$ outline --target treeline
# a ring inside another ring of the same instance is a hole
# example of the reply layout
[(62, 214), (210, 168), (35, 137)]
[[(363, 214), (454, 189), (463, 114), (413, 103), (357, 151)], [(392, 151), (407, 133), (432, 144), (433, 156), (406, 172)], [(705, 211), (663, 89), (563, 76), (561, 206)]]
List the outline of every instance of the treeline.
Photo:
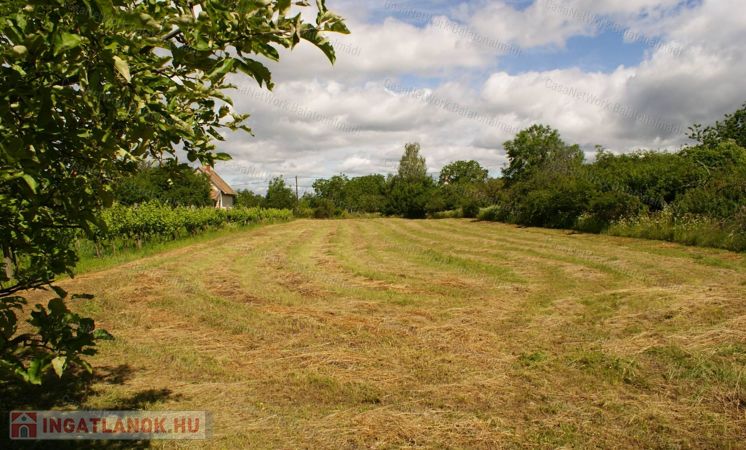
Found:
[(304, 195), (295, 209), (299, 215), (327, 218), (366, 214), (375, 214), (404, 217), (413, 219), (431, 217), (446, 211), (456, 210), (463, 211), (467, 217), (477, 217), (481, 207), (493, 204), (498, 199), (503, 184), (502, 180), (488, 177), (488, 170), (475, 161), (456, 161), (444, 167), (436, 180), (428, 174), (426, 163), (418, 143), (408, 143), (405, 148), (397, 173), (386, 176), (378, 174), (350, 178), (343, 174), (314, 181), (314, 193)]
[(388, 176), (374, 175), (352, 178), (340, 175), (314, 182), (314, 194), (305, 196), (294, 207), (296, 212), (321, 218), (360, 213), (373, 213), (411, 218), (471, 217), (530, 226), (575, 229), (590, 232), (659, 239), (739, 250), (746, 248), (746, 106), (711, 126), (693, 125), (690, 136), (694, 143), (675, 153), (645, 151), (616, 155), (599, 147), (593, 162), (586, 162), (579, 146), (564, 142), (558, 131), (543, 125), (535, 125), (521, 132), (504, 144), (508, 160), (500, 178), (490, 178), (485, 168), (475, 161), (457, 161), (444, 166), (437, 179), (429, 175), (419, 144), (407, 144), (397, 173)]

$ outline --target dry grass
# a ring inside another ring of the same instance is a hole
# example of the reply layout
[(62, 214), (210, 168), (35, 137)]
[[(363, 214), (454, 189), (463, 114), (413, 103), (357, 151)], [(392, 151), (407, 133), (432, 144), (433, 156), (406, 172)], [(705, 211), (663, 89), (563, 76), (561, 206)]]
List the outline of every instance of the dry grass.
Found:
[[(127, 366), (131, 373), (119, 380), (99, 383), (81, 407), (117, 409), (139, 392), (165, 392), (138, 406), (157, 409), (212, 410), (215, 432), (207, 447), (222, 448), (744, 448), (746, 420), (746, 260), (733, 253), (659, 243), (463, 221), (348, 220), (344, 221), (301, 221), (260, 228), (158, 255), (66, 282), (69, 291), (96, 293), (97, 299), (80, 307), (116, 336), (92, 362), (99, 367)], [(189, 443), (157, 442), (154, 447), (187, 448)]]

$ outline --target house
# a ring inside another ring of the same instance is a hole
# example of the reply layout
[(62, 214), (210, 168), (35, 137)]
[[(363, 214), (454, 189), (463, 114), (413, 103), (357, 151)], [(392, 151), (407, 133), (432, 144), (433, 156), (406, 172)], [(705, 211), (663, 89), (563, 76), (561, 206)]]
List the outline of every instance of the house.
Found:
[(208, 166), (204, 166), (198, 170), (207, 175), (210, 181), (212, 189), (210, 194), (216, 208), (228, 209), (233, 207), (236, 202), (237, 193), (218, 175), (212, 167)]

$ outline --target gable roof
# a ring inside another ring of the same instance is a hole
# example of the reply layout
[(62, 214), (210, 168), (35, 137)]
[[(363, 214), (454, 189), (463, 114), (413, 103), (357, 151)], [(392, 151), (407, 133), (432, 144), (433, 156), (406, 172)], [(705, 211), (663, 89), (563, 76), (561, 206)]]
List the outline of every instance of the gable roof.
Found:
[(202, 173), (204, 173), (208, 175), (212, 184), (225, 195), (236, 196), (237, 194), (214, 170), (214, 169), (208, 166), (204, 166), (199, 169)]

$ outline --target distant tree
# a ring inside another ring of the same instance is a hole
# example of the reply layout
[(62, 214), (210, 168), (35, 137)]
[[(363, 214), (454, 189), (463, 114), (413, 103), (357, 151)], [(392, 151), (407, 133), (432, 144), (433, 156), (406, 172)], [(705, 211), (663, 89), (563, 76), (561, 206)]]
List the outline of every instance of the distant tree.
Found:
[(405, 150), (400, 162), (397, 176), (392, 176), (387, 180), (386, 203), (385, 212), (390, 215), (398, 215), (408, 218), (424, 218), (432, 209), (439, 199), (435, 198), (437, 194), (437, 187), (433, 179), (427, 175), (427, 168), (425, 158), (420, 155), (420, 145), (416, 143), (410, 143), (405, 145)]
[(741, 147), (746, 148), (746, 103), (744, 103), (740, 109), (731, 114), (727, 114), (722, 121), (718, 121), (713, 125), (705, 127), (697, 123), (691, 127), (689, 137), (701, 144), (711, 147), (715, 147), (720, 143), (728, 140), (732, 140)]
[(463, 208), (467, 206), (470, 214), (481, 205), (486, 203), (483, 195), (484, 185), (488, 177), (488, 171), (481, 166), (478, 161), (457, 161), (444, 166), (440, 173), (439, 182), (441, 194), (443, 198), (445, 209), (452, 209)]
[(382, 212), (385, 206), (386, 198), (385, 199), (386, 181), (384, 176), (379, 174), (374, 174), (350, 179), (345, 188), (345, 204), (347, 209), (352, 212), (358, 212), (371, 213)]
[(565, 172), (580, 165), (583, 160), (583, 153), (577, 145), (569, 146), (561, 139), (558, 131), (548, 126), (542, 125), (533, 125), (527, 129), (520, 131), (513, 140), (504, 143), (509, 163), (503, 172), (504, 178), (510, 183), (528, 178), (535, 172), (549, 167), (556, 172)]
[(420, 143), (409, 143), (405, 145), (405, 151), (400, 161), (398, 172), (398, 176), (403, 179), (410, 180), (417, 180), (427, 177), (427, 168), (425, 158), (420, 156)]
[(337, 208), (346, 208), (346, 187), (349, 181), (346, 175), (343, 174), (334, 176), (329, 179), (318, 179), (312, 184), (317, 199), (323, 199), (331, 201)]
[(488, 170), (482, 167), (477, 161), (472, 160), (470, 161), (455, 161), (443, 167), (440, 173), (439, 182), (441, 185), (454, 184), (477, 184), (486, 182), (488, 175)]
[(270, 182), (265, 199), (264, 206), (268, 208), (285, 209), (291, 209), (295, 208), (297, 201), (294, 191), (289, 187), (286, 184), (282, 177), (276, 177)]
[(433, 179), (429, 177), (423, 177), (412, 179), (407, 179), (397, 176), (393, 176), (388, 180), (387, 187), (387, 201), (385, 211), (387, 215), (396, 215), (411, 219), (421, 219), (426, 217), (428, 212), (432, 212), (433, 209), (441, 209), (433, 202), (437, 201), (437, 188)]
[(211, 188), (207, 176), (196, 171), (187, 164), (176, 164), (172, 159), (161, 165), (144, 167), (138, 172), (132, 176), (122, 179), (114, 188), (115, 199), (120, 203), (130, 205), (152, 201), (158, 201), (173, 206), (210, 206), (212, 202), (210, 195)]
[(255, 193), (249, 190), (237, 190), (236, 204), (235, 205), (239, 207), (251, 208), (254, 207), (259, 207), (263, 206), (265, 200), (264, 196)]
[(501, 178), (489, 178), (482, 187), (482, 196), (487, 206), (488, 205), (496, 205), (504, 201), (506, 196), (505, 181)]

